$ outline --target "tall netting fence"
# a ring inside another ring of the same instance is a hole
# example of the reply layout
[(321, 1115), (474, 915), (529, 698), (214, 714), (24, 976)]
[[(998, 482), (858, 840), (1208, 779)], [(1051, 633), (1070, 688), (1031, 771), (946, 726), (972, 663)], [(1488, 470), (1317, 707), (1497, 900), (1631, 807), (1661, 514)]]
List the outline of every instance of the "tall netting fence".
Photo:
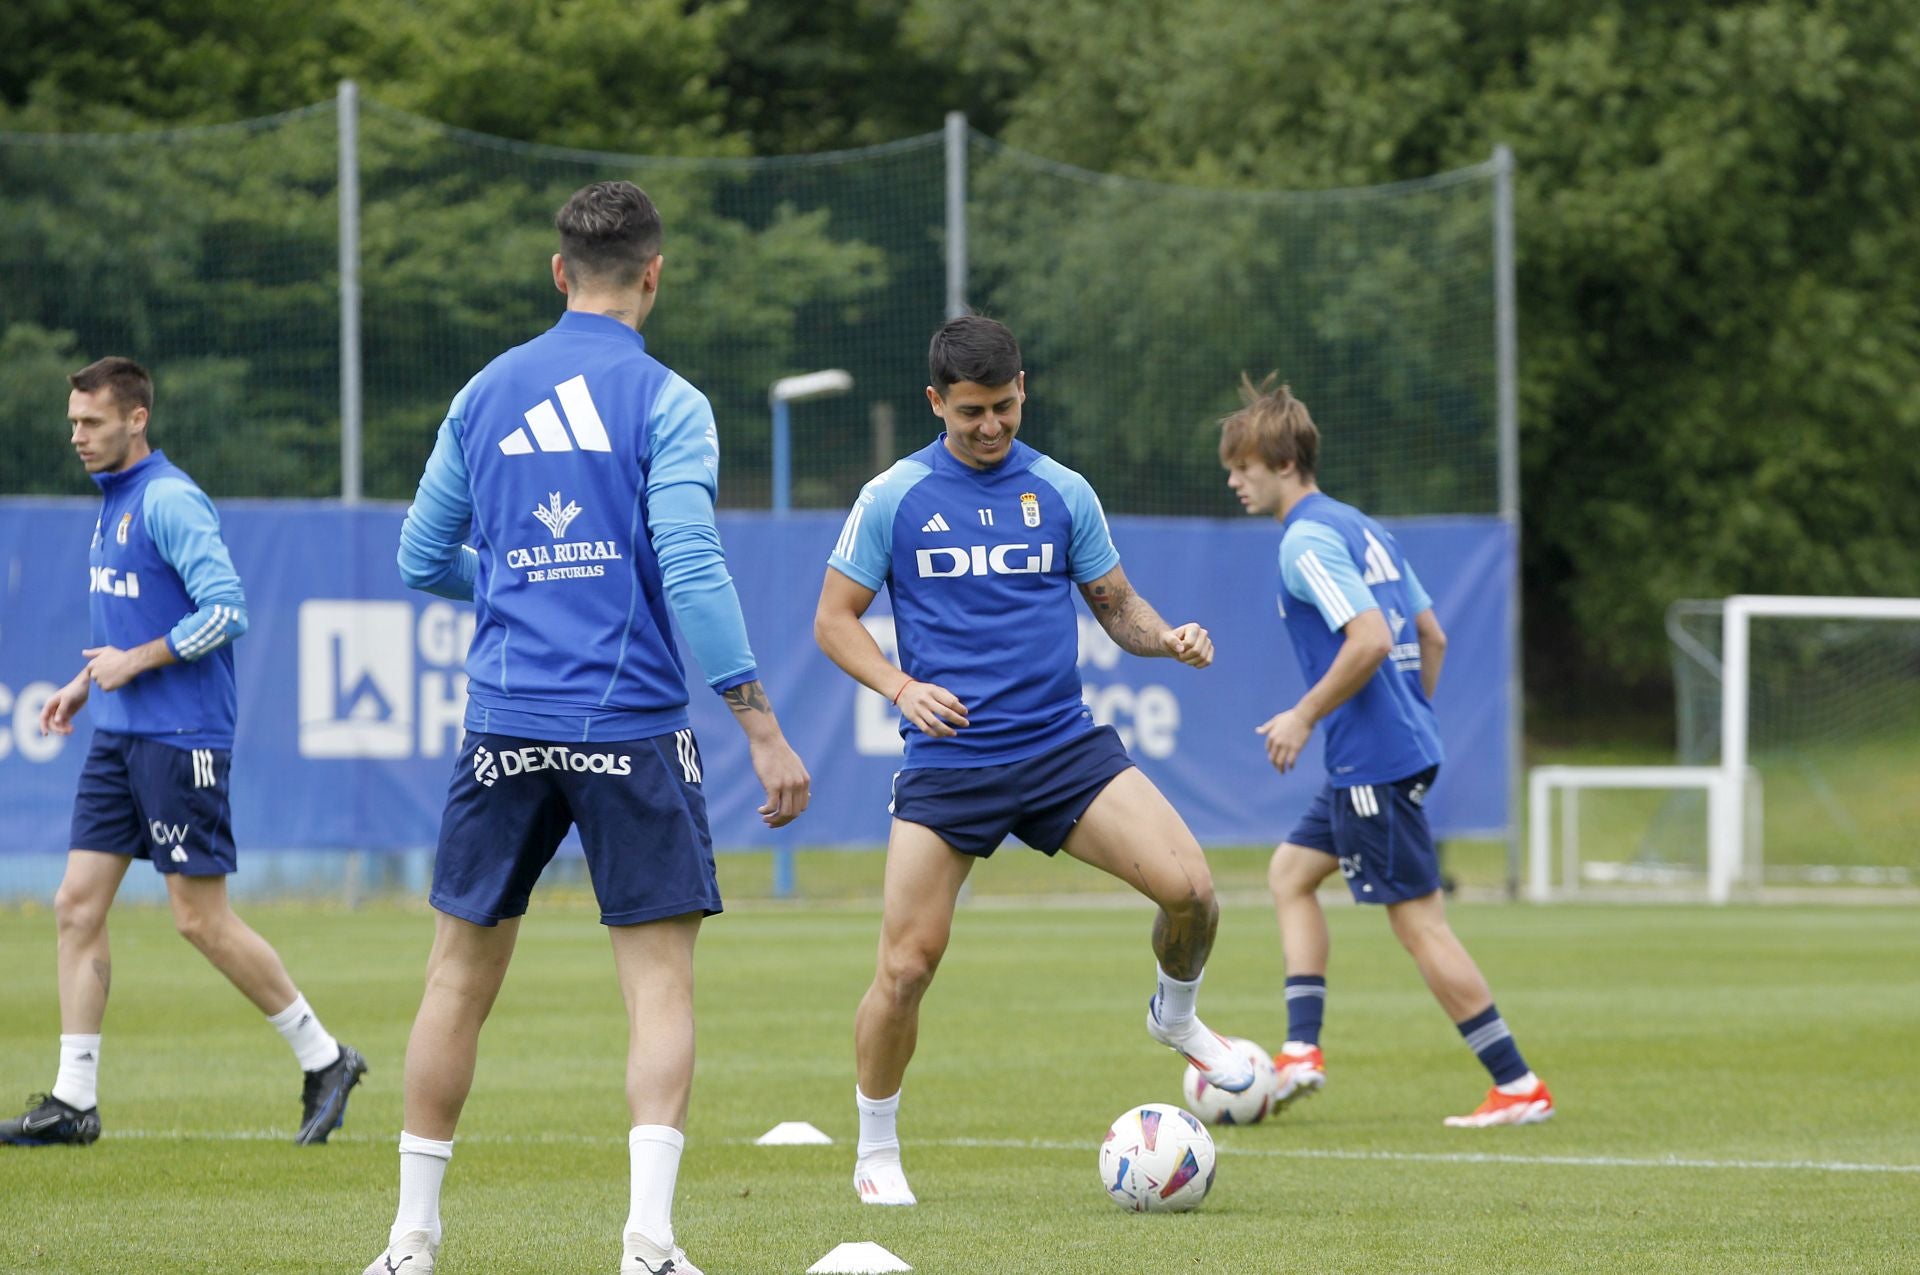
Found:
[(1238, 514), (1217, 461), (1217, 419), (1238, 406), (1237, 375), (1277, 372), (1309, 406), (1323, 434), (1322, 484), (1377, 515), (1498, 512), (1492, 165), (1396, 186), (1319, 193), (1237, 192), (1176, 187), (1094, 174), (976, 139), (972, 173), (970, 298), (1019, 333), (1029, 368), (1031, 440), (1088, 476), (1110, 509), (1157, 514)]
[[(1091, 477), (1112, 513), (1233, 514), (1215, 458), (1216, 418), (1235, 407), (1237, 374), (1279, 371), (1311, 407), (1327, 438), (1321, 474), (1327, 487), (1383, 515), (1490, 513), (1499, 509), (1491, 165), (1391, 187), (1304, 194), (1199, 190), (1110, 178), (1052, 163), (972, 135), (965, 144), (968, 303), (1011, 324), (1024, 343), (1031, 395), (1026, 437)], [(662, 298), (646, 330), (650, 348), (713, 398), (724, 436), (722, 504), (765, 509), (773, 492), (769, 389), (777, 378), (835, 367), (852, 373), (850, 393), (793, 407), (792, 505), (843, 507), (863, 480), (937, 431), (923, 398), (926, 337), (946, 314), (948, 155), (943, 134), (819, 157), (671, 159), (550, 148), (470, 133), (365, 101), (356, 127), (363, 421), (361, 490), (370, 498), (408, 498), (449, 399), (488, 358), (542, 330), (562, 305), (549, 280), (553, 212), (573, 189), (603, 177), (632, 179), (656, 197), (667, 226)], [(332, 104), (225, 127), (110, 136), (0, 135), (0, 494), (89, 493), (66, 445), (64, 373), (104, 353), (130, 354), (153, 367), (160, 385), (153, 435), (216, 496), (328, 497), (341, 493), (340, 124)]]
[(151, 437), (217, 495), (329, 496), (339, 494), (338, 130), (331, 104), (224, 127), (122, 135), (0, 135), (0, 493), (91, 494), (94, 489), (68, 446), (66, 373), (104, 354), (129, 355), (153, 368), (159, 383)]

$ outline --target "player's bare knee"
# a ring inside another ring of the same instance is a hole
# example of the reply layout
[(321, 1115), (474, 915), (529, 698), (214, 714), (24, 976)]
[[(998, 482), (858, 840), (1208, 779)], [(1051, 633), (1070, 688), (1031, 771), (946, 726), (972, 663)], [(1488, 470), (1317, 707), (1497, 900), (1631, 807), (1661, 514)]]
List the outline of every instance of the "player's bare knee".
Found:
[(930, 986), (938, 967), (943, 951), (922, 945), (903, 944), (893, 946), (883, 954), (878, 967), (876, 983), (888, 1000), (897, 1005), (909, 1006), (918, 1004)]
[(175, 904), (173, 915), (176, 932), (196, 948), (205, 953), (216, 951), (223, 945), (228, 929), (227, 923), (234, 915), (227, 909)]
[(109, 904), (95, 891), (76, 889), (63, 882), (56, 892), (54, 906), (57, 929), (61, 938), (68, 940), (87, 939), (97, 935), (105, 925)]
[(1170, 922), (1181, 929), (1208, 932), (1217, 924), (1219, 909), (1217, 898), (1210, 881), (1171, 898), (1156, 900)]

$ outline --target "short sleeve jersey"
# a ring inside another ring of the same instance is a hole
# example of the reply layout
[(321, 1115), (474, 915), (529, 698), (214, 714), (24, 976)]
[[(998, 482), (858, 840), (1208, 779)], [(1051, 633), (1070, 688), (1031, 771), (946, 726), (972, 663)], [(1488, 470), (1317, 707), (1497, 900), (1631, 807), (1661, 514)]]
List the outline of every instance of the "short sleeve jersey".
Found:
[(1344, 641), (1344, 627), (1363, 611), (1377, 608), (1386, 620), (1393, 644), (1388, 658), (1360, 691), (1325, 719), (1325, 754), (1331, 784), (1339, 788), (1399, 781), (1440, 763), (1443, 757), (1435, 716), (1422, 684), (1421, 655), (1413, 620), (1432, 603), (1391, 533), (1363, 511), (1315, 492), (1298, 503), (1285, 519), (1280, 554), (1279, 606), (1307, 685), (1315, 684), (1333, 663)]
[(903, 722), (907, 768), (962, 768), (1004, 764), (1047, 752), (1093, 729), (1077, 670), (1078, 631), (1073, 588), (1109, 573), (1120, 561), (1099, 502), (1085, 478), (1016, 439), (1005, 461), (980, 471), (952, 457), (942, 436), (869, 482), (856, 501), (828, 563), (832, 568), (871, 590), (890, 590), (901, 665), (910, 678), (944, 686), (967, 708), (970, 724), (950, 738), (933, 738)]

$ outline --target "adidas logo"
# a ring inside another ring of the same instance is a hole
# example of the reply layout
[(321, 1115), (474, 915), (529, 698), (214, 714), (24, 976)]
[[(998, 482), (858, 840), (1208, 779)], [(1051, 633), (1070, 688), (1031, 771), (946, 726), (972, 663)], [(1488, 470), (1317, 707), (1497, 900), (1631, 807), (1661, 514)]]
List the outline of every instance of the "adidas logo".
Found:
[(588, 389), (584, 375), (578, 375), (554, 387), (561, 407), (557, 411), (552, 399), (546, 399), (524, 413), (528, 427), (515, 429), (498, 443), (499, 449), (505, 455), (524, 455), (536, 452), (562, 452), (575, 450), (611, 452), (611, 444), (602, 418)]
[(936, 513), (933, 518), (921, 527), (921, 532), (944, 532), (952, 530), (941, 514)]

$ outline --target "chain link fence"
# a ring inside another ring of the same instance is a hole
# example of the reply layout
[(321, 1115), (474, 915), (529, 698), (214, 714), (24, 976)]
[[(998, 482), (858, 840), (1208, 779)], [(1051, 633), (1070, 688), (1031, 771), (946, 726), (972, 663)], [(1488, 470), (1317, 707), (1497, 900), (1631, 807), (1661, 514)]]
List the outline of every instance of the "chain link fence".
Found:
[[(553, 212), (571, 191), (595, 179), (629, 178), (653, 194), (667, 223), (662, 299), (646, 330), (651, 349), (713, 398), (724, 438), (723, 505), (765, 509), (773, 491), (768, 389), (778, 377), (835, 367), (853, 375), (849, 394), (793, 407), (792, 505), (841, 508), (866, 478), (937, 431), (923, 398), (926, 342), (954, 291), (1015, 329), (1028, 356), (1027, 440), (1087, 474), (1113, 513), (1234, 515), (1215, 457), (1216, 419), (1235, 406), (1238, 373), (1279, 371), (1312, 408), (1327, 438), (1321, 477), (1330, 491), (1385, 515), (1501, 512), (1493, 163), (1399, 186), (1312, 193), (1201, 190), (1114, 178), (1053, 163), (959, 130), (851, 152), (764, 159), (669, 159), (534, 146), (464, 131), (367, 101), (350, 119), (331, 103), (231, 126), (110, 136), (0, 134), (0, 494), (90, 494), (66, 441), (64, 373), (106, 353), (145, 361), (158, 379), (153, 437), (217, 496), (334, 497), (342, 493), (342, 225), (357, 223), (359, 354), (361, 492), (373, 499), (409, 498), (448, 400), (488, 358), (544, 329), (563, 305), (548, 277)], [(954, 173), (964, 173), (965, 275), (950, 280), (948, 200)], [(360, 197), (342, 218), (342, 139)]]

